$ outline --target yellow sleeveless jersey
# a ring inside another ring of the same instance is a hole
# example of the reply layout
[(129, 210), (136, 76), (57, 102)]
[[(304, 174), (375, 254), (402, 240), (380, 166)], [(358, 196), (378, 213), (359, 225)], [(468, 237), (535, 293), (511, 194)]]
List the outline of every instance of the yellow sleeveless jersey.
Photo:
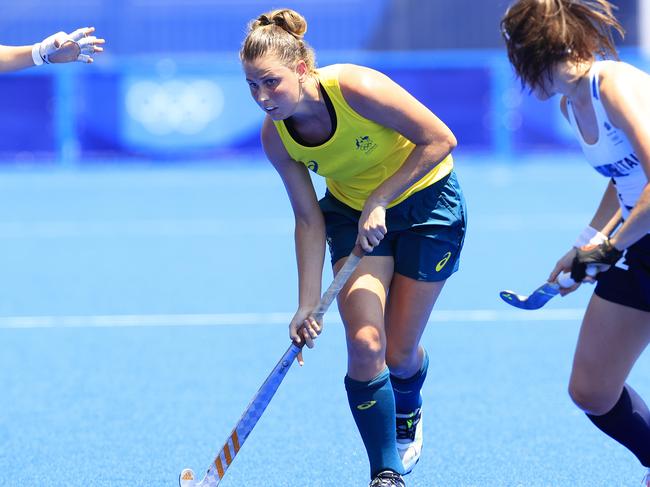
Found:
[[(273, 121), (284, 146), (291, 158), (303, 164), (309, 169), (325, 178), (328, 189), (338, 200), (355, 209), (361, 210), (370, 194), (384, 181), (397, 171), (415, 147), (413, 143), (397, 132), (365, 118), (353, 110), (344, 99), (339, 84), (339, 72), (342, 65), (331, 65), (317, 70), (318, 79), (326, 95), (325, 97), (332, 118), (333, 133), (329, 139), (320, 145), (310, 146), (296, 140), (283, 121)], [(450, 173), (453, 168), (453, 158), (449, 154), (445, 159), (387, 206), (391, 208), (412, 194), (434, 183)]]

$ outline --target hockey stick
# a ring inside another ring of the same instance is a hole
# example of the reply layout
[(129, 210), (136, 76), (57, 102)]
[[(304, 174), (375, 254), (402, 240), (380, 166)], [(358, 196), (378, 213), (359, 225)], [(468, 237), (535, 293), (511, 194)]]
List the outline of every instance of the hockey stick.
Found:
[[(533, 310), (541, 308), (551, 299), (555, 296), (560, 293), (560, 288), (567, 288), (573, 286), (575, 283), (568, 272), (561, 272), (554, 283), (547, 282), (542, 285), (533, 291), (529, 296), (519, 295), (512, 291), (506, 290), (500, 292), (500, 297), (507, 303), (520, 309)], [(587, 239), (579, 244), (581, 246), (586, 243), (588, 245), (597, 245), (603, 241), (607, 236), (611, 236), (623, 221), (620, 207), (599, 232), (589, 226), (590, 231), (586, 231), (588, 235)], [(586, 267), (586, 275), (594, 278), (600, 270), (598, 265), (591, 264)], [(600, 236), (596, 237), (593, 232)]]
[[(193, 471), (187, 468), (182, 471), (179, 477), (180, 487), (214, 487), (218, 485), (237, 454), (270, 402), (303, 345), (304, 341), (299, 345), (292, 343), (255, 395), (238, 422), (215, 459), (209, 467), (202, 481), (197, 481)], [(358, 265), (364, 254), (360, 247), (355, 248), (339, 271), (322, 297), (312, 316), (318, 320), (320, 320)]]
[[(540, 286), (527, 296), (518, 294), (513, 291), (506, 290), (500, 292), (500, 296), (506, 303), (517, 308), (527, 310), (534, 310), (539, 309), (544, 306), (547, 302), (555, 296), (560, 293), (560, 288), (567, 288), (573, 286), (575, 283), (568, 272), (561, 272), (558, 276), (556, 282), (547, 282)], [(594, 277), (597, 273), (596, 266), (591, 265), (587, 267), (587, 275)]]

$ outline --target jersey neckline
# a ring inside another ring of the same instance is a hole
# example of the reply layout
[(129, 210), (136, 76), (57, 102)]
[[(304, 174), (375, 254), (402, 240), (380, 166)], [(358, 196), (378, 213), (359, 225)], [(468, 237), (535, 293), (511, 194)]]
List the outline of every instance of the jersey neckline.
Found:
[(331, 126), (331, 130), (328, 136), (325, 140), (315, 143), (306, 142), (295, 129), (293, 125), (289, 119), (283, 121), (286, 129), (291, 138), (298, 144), (304, 147), (314, 148), (322, 146), (328, 143), (334, 136), (338, 127), (336, 111), (335, 110), (332, 102), (324, 86), (319, 82), (319, 89), (324, 101), (330, 118)]

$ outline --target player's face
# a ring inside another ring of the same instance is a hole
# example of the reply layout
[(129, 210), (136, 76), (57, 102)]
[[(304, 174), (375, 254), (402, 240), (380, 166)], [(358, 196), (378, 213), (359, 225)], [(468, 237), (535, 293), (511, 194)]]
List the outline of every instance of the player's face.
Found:
[(301, 97), (300, 76), (296, 70), (286, 66), (276, 56), (269, 55), (250, 61), (243, 62), (243, 66), (252, 96), (258, 105), (274, 120), (285, 120), (295, 113)]

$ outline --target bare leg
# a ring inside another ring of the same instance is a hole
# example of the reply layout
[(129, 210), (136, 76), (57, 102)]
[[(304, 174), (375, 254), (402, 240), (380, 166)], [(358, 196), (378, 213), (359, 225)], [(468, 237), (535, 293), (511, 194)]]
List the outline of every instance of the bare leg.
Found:
[(593, 295), (586, 312), (581, 329), (575, 354), (569, 389), (571, 397), (580, 408), (587, 413), (597, 415), (605, 414), (613, 407), (620, 397), (623, 387), (631, 369), (650, 341), (650, 313), (634, 309), (604, 300), (597, 296)]
[(432, 282), (419, 281), (395, 273), (391, 284), (386, 314), (386, 326), (387, 346), (386, 359), (392, 374), (401, 379), (412, 377), (421, 368), (424, 351), (418, 346), (434, 305), (446, 281)]
[(591, 300), (584, 318), (575, 355), (569, 390), (571, 397), (578, 406), (587, 413), (588, 417), (598, 428), (633, 452), (644, 466), (650, 467), (650, 410), (638, 394), (625, 382), (631, 369), (650, 341), (650, 313), (634, 309), (610, 302), (594, 295)]
[[(348, 375), (355, 380), (370, 380), (385, 368), (385, 357), (386, 337), (384, 327), (384, 313), (387, 295), (393, 272), (393, 257), (381, 256), (374, 257), (370, 255), (365, 257), (338, 296), (338, 305), (346, 330), (346, 337), (348, 352)], [(336, 273), (344, 263), (342, 259), (333, 267)]]
[[(345, 325), (348, 354), (348, 372), (345, 378), (345, 383), (349, 405), (369, 458), (371, 478), (383, 471), (391, 470), (400, 474), (404, 469), (396, 447), (395, 399), (385, 359), (386, 341), (384, 327), (384, 313), (388, 287), (391, 281), (394, 267), (392, 257), (380, 256), (365, 256), (348, 283), (341, 291), (338, 298), (339, 308)], [(335, 271), (339, 269), (343, 262), (336, 262)]]

